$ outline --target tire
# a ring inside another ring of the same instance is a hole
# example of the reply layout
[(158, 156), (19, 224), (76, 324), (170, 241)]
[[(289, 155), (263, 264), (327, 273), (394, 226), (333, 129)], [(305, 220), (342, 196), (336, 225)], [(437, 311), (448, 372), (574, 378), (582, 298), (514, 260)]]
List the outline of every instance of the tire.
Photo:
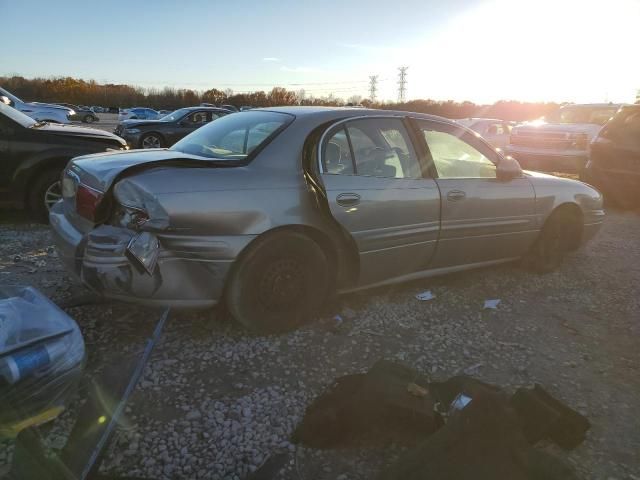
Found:
[(580, 219), (576, 214), (567, 209), (561, 209), (552, 213), (545, 223), (539, 237), (536, 241), (531, 250), (524, 260), (527, 268), (538, 273), (547, 273), (556, 270), (561, 264), (567, 252), (576, 246), (576, 240), (579, 233), (580, 225)]
[(60, 181), (61, 169), (50, 169), (39, 175), (30, 185), (28, 195), (28, 207), (34, 218), (38, 221), (44, 223), (48, 223), (48, 216), (49, 208), (58, 200), (62, 198), (60, 187)]
[(140, 140), (140, 148), (144, 149), (155, 148), (162, 148), (164, 145), (164, 141), (161, 135), (154, 133), (150, 133), (142, 136)]
[(305, 235), (295, 232), (276, 232), (258, 240), (245, 255), (241, 256), (238, 263), (232, 271), (226, 286), (225, 297), (227, 308), (234, 318), (252, 331), (259, 333), (269, 333), (289, 331), (310, 320), (325, 302), (329, 288), (329, 271), (328, 259), (321, 247)]
[(95, 121), (95, 117), (92, 115), (87, 115), (83, 118), (83, 122), (86, 123), (92, 123)]

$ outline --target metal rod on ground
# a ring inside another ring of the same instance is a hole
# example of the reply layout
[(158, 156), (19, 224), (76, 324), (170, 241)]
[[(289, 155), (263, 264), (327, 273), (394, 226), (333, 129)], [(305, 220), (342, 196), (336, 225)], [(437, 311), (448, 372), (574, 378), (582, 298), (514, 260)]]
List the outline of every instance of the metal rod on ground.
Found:
[(106, 444), (121, 415), (128, 400), (141, 376), (155, 346), (161, 334), (170, 312), (170, 308), (166, 308), (157, 323), (152, 335), (147, 341), (143, 354), (138, 362), (124, 393), (112, 415), (107, 426), (93, 451), (78, 480), (85, 480), (93, 468), (95, 463)]

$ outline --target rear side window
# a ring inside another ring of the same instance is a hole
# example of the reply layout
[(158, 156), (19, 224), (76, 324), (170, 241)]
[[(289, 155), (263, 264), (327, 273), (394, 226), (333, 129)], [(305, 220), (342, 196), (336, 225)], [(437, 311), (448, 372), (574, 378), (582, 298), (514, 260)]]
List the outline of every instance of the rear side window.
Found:
[(323, 155), (323, 172), (333, 174), (353, 174), (361, 176), (369, 176), (393, 178), (421, 178), (421, 168), (409, 137), (401, 119), (396, 118), (370, 119), (356, 120), (349, 122), (334, 132), (325, 145)]

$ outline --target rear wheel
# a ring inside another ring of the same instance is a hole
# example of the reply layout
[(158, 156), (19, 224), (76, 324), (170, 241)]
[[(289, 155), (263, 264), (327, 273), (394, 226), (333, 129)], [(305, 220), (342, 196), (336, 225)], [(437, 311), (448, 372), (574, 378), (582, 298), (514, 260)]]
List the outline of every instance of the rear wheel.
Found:
[(154, 133), (150, 133), (143, 136), (140, 141), (140, 147), (144, 149), (155, 148), (163, 148), (163, 138), (159, 135)]
[(95, 117), (93, 115), (87, 114), (89, 115), (85, 115), (85, 116), (83, 119), (84, 122), (87, 123), (91, 123), (95, 121)]
[(53, 205), (62, 198), (60, 179), (61, 170), (57, 169), (51, 169), (44, 172), (33, 181), (30, 187), (28, 198), (28, 206), (34, 217), (39, 221), (44, 223), (48, 223), (48, 212)]
[(580, 218), (575, 213), (568, 209), (560, 209), (552, 214), (547, 220), (542, 230), (538, 239), (525, 259), (525, 263), (528, 268), (539, 273), (545, 273), (553, 271), (559, 267), (568, 251), (577, 246), (577, 242), (580, 229)]
[(240, 259), (239, 263), (232, 273), (226, 288), (226, 299), (227, 307), (234, 318), (255, 332), (279, 332), (294, 329), (311, 318), (319, 309), (326, 299), (329, 285), (329, 272), (328, 259), (320, 246), (306, 236), (296, 232), (278, 232), (267, 236), (250, 248), (249, 252)]

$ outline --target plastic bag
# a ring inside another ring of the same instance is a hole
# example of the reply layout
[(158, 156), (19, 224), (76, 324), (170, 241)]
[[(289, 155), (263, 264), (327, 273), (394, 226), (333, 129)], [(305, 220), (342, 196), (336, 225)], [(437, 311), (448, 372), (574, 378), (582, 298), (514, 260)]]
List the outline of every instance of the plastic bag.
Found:
[(80, 377), (84, 366), (85, 350), (83, 338), (76, 322), (60, 309), (45, 296), (32, 287), (0, 287), (0, 437), (13, 437), (22, 429), (45, 422), (54, 418), (64, 409), (65, 403)]

